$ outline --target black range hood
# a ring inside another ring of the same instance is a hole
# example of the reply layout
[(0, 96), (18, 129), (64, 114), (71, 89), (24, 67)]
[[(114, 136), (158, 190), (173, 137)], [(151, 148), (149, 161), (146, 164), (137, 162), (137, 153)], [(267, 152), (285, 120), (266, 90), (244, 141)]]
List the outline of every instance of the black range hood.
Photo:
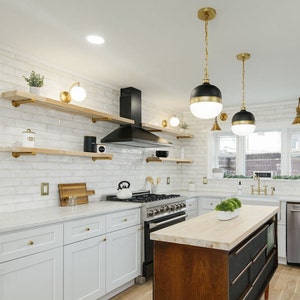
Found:
[(164, 139), (149, 132), (141, 127), (141, 113), (142, 109), (141, 104), (141, 90), (131, 87), (121, 89), (120, 98), (120, 116), (126, 118), (131, 119), (135, 121), (135, 125), (122, 125), (118, 128), (100, 140), (103, 143), (109, 143), (122, 145), (127, 146), (147, 148), (162, 147), (168, 147), (173, 146), (173, 144)]

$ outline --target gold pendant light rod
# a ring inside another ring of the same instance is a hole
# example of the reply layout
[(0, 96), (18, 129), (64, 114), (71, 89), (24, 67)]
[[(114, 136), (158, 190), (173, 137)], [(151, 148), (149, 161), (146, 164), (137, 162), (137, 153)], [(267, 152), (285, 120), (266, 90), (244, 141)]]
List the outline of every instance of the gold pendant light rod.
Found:
[(209, 83), (208, 64), (208, 21), (214, 19), (216, 15), (216, 11), (212, 8), (206, 7), (207, 8), (203, 8), (198, 11), (198, 18), (203, 21), (205, 21), (205, 59), (204, 76), (203, 83)]
[(246, 109), (245, 104), (245, 60), (251, 59), (250, 58), (250, 54), (248, 53), (241, 53), (237, 55), (237, 59), (241, 61), (242, 61), (242, 105), (241, 109), (244, 110)]

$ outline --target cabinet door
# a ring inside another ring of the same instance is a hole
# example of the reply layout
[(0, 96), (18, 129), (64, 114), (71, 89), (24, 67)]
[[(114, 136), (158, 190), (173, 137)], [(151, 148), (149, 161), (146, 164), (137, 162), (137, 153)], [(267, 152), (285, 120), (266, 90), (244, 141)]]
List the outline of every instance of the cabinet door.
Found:
[(63, 247), (57, 248), (45, 251), (18, 259), (12, 260), (8, 262), (0, 264), (0, 300), (6, 300), (28, 299), (33, 300), (63, 300)]
[(105, 294), (105, 236), (99, 236), (65, 246), (64, 249), (64, 300), (89, 299), (97, 299)]
[(140, 225), (136, 226), (114, 232), (107, 235), (107, 273), (106, 292), (109, 292), (118, 287), (128, 282), (141, 274), (141, 229)]

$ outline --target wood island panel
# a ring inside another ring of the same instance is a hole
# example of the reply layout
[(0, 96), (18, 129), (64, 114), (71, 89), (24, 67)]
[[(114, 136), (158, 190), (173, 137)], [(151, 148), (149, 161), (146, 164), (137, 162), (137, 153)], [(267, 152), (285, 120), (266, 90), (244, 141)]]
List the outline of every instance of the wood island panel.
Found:
[[(155, 300), (174, 300), (191, 299), (220, 300), (227, 299), (228, 291), (228, 265), (227, 254), (225, 251), (217, 250), (208, 251), (204, 248), (167, 243), (155, 241), (154, 246), (154, 262), (155, 260), (154, 270), (155, 276), (153, 289)], [(177, 271), (182, 269), (183, 272)]]

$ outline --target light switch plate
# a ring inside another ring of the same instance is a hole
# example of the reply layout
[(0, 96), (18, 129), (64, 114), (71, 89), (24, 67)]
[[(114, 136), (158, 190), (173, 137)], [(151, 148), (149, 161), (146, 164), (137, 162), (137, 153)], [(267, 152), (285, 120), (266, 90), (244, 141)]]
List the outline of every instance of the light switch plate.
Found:
[(49, 183), (41, 183), (41, 196), (49, 195)]

